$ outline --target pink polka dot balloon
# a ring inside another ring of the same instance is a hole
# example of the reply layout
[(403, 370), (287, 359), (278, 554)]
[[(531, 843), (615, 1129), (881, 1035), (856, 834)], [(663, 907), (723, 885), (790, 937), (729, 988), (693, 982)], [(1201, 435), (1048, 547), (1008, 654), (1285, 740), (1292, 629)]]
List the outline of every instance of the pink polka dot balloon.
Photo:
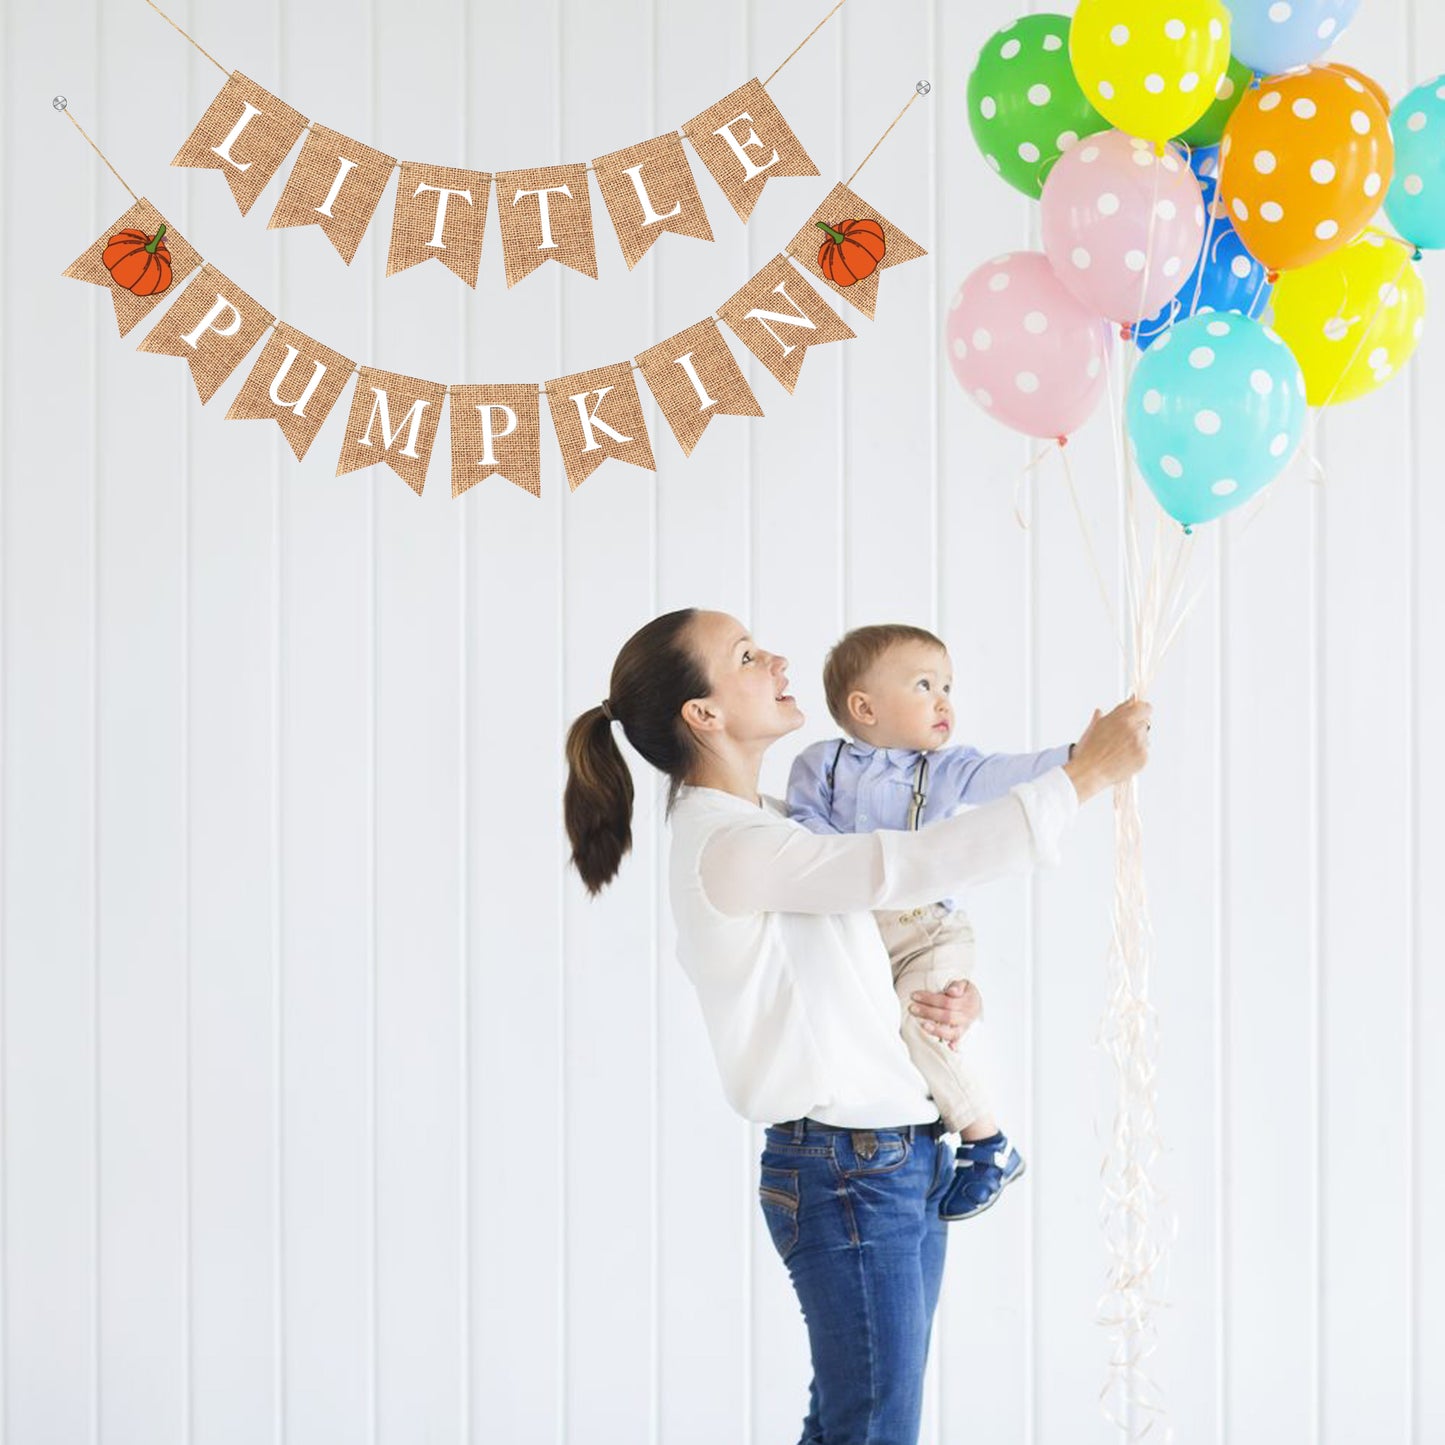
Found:
[(1172, 296), (1196, 265), (1203, 243), (1206, 216), (1199, 183), (1188, 165), (1171, 146), (1160, 155), (1148, 141), (1114, 130), (1093, 135), (1066, 152), (1051, 172), (1041, 196), (1044, 251), (1065, 287), (1086, 307), (1125, 326), (1157, 312)]
[(1022, 251), (1003, 254), (973, 271), (954, 296), (947, 320), (946, 341), (950, 366), (966, 394), (993, 417), (1023, 434), (1043, 438), (1065, 438), (1076, 430), (1096, 408), (1106, 384), (1105, 357), (1110, 338), (1107, 326), (1064, 288), (1044, 254)]

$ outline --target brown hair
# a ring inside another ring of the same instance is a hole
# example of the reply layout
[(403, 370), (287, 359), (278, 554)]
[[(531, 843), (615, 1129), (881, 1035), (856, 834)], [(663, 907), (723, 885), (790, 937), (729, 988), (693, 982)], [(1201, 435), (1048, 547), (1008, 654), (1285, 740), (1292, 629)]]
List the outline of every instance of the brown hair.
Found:
[(853, 726), (847, 710), (847, 699), (876, 661), (890, 648), (904, 642), (924, 643), (946, 651), (945, 644), (928, 630), (905, 624), (881, 624), (861, 627), (848, 632), (828, 653), (824, 666), (824, 688), (828, 708), (836, 723), (851, 733)]
[(686, 700), (710, 695), (711, 683), (685, 636), (697, 610), (689, 608), (662, 615), (643, 626), (622, 647), (613, 666), (606, 705), (591, 708), (575, 719), (566, 738), (568, 777), (564, 792), (564, 820), (571, 846), (571, 859), (591, 895), (597, 894), (616, 874), (631, 845), (631, 819), (634, 791), (630, 769), (612, 733), (613, 720), (620, 724), (630, 744), (647, 762), (671, 779), (666, 808), (670, 811), (697, 752), (696, 742), (680, 713)]

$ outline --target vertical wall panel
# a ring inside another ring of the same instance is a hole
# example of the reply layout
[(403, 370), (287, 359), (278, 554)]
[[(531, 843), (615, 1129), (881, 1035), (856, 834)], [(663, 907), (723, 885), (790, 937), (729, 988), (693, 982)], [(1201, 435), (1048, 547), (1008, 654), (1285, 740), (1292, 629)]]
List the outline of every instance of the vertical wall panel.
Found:
[[(4, 12), (0, 697), (3, 943), (0, 1435), (19, 1442), (405, 1440), (727, 1445), (791, 1438), (807, 1401), (806, 1332), (756, 1207), (758, 1131), (727, 1110), (670, 925), (661, 791), (640, 767), (633, 855), (598, 901), (566, 870), (560, 811), (565, 726), (601, 697), (619, 644), (656, 611), (693, 604), (730, 610), (788, 658), (808, 726), (766, 759), (763, 787), (780, 792), (795, 748), (834, 731), (820, 695), (822, 655), (844, 627), (895, 616), (935, 625), (953, 651), (960, 740), (1011, 751), (1069, 740), (1125, 683), (1056, 454), (1015, 494), (1032, 449), (960, 396), (942, 351), (947, 302), (988, 255), (1037, 243), (1033, 209), (988, 172), (968, 135), (963, 79), (1008, 7), (848, 5), (769, 87), (823, 174), (771, 184), (746, 228), (697, 167), (717, 243), (667, 237), (629, 274), (594, 189), (600, 281), (552, 268), (507, 291), (494, 217), (476, 292), (434, 265), (384, 278), (393, 186), (350, 268), (316, 228), (265, 229), (285, 172), (242, 218), (218, 175), (166, 165), (223, 77), (162, 19), (22, 1)], [(1264, 504), (1199, 535), (1192, 578), (1210, 585), (1157, 681), (1157, 752), (1142, 785), (1162, 1027), (1160, 1176), (1180, 1216), (1155, 1371), (1183, 1435), (1222, 1442), (1432, 1440), (1445, 1425), (1445, 1393), (1429, 1367), (1445, 1339), (1445, 1259), (1430, 1227), (1445, 1199), (1439, 973), (1442, 773), (1431, 745), (1445, 721), (1435, 536), (1440, 346), (1431, 327), (1408, 377), (1328, 418), (1320, 486), (1300, 461)], [(115, 337), (107, 298), (57, 274), (128, 198), (48, 100), (60, 88), (122, 172), (238, 284), (298, 326), (362, 361), (439, 380), (528, 381), (618, 360), (704, 316), (787, 242), (821, 195), (849, 173), (923, 76), (934, 83), (854, 184), (933, 254), (886, 276), (876, 321), (831, 297), (859, 340), (813, 353), (792, 396), (734, 344), (768, 416), (719, 420), (685, 459), (644, 391), (659, 475), (610, 463), (569, 495), (544, 406), (544, 497), (495, 478), (453, 503), (444, 433), (420, 501), (386, 468), (333, 478), (341, 409), (299, 466), (271, 426), (224, 422), (239, 375), (203, 410), (183, 365)], [(1112, 1093), (1094, 1031), (1104, 1003), (1112, 834), (1105, 800), (1085, 811), (1059, 869), (969, 899), (979, 932), (998, 1113), (1029, 1159), (1030, 1175), (988, 1218), (953, 1228), (922, 1438), (1104, 1442), (1098, 1170)], [(499, 169), (588, 158), (680, 124), (751, 74), (764, 77), (830, 6), (668, 8), (658, 0), (495, 7), (294, 4), (258, 22), (192, 1), (173, 13), (213, 53), (328, 125), (402, 157)], [(1339, 47), (1396, 95), (1445, 64), (1443, 21), (1423, 0), (1379, 0)], [(1114, 440), (1104, 410), (1067, 449), (1109, 583), (1118, 577)], [(30, 276), (35, 197), (45, 197), (49, 260)], [(52, 384), (62, 365), (79, 378), (74, 407)]]

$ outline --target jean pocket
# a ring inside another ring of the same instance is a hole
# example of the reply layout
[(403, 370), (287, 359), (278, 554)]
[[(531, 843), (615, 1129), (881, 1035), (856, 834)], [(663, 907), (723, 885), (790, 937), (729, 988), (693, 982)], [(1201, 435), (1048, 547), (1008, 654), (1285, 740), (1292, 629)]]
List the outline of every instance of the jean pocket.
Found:
[(759, 1202), (775, 1248), (785, 1261), (797, 1242), (799, 1205), (799, 1170), (762, 1165), (760, 1169)]
[(910, 1157), (911, 1147), (905, 1135), (897, 1130), (856, 1130), (847, 1135), (847, 1155), (843, 1172), (848, 1177), (864, 1176), (890, 1173), (902, 1167)]

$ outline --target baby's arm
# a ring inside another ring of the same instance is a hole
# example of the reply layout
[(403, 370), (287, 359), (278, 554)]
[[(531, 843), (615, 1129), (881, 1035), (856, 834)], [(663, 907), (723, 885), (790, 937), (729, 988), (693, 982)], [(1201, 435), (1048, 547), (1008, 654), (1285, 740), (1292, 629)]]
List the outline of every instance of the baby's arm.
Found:
[(828, 771), (837, 748), (836, 742), (823, 742), (811, 746), (798, 755), (791, 767), (787, 791), (786, 802), (790, 818), (816, 833), (841, 833), (832, 818), (833, 789), (828, 780)]
[(930, 757), (929, 793), (951, 808), (962, 804), (977, 805), (997, 800), (1020, 783), (1034, 780), (1045, 772), (1068, 761), (1072, 744), (1032, 753), (1015, 754), (1001, 753), (987, 754), (965, 745), (936, 750)]

